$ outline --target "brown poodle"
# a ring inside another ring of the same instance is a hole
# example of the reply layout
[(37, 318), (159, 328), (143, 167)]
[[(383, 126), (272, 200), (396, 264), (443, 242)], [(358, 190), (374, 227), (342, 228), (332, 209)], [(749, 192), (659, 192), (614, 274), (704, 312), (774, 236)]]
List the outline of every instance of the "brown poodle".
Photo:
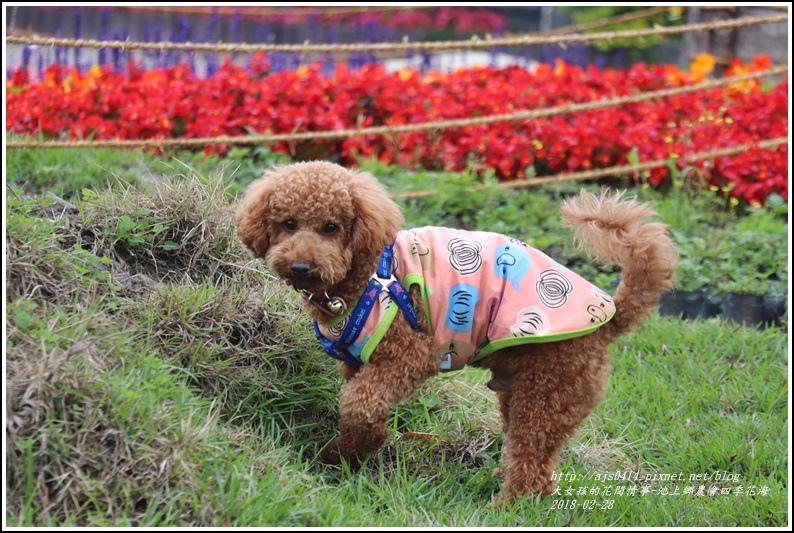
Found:
[[(340, 436), (322, 451), (322, 460), (336, 465), (343, 460), (355, 467), (385, 443), (390, 408), (440, 371), (467, 364), (491, 370), (490, 388), (497, 392), (505, 435), (500, 468), (503, 484), (499, 501), (510, 501), (535, 491), (546, 495), (556, 490), (552, 476), (562, 447), (602, 398), (609, 371), (608, 343), (647, 319), (663, 291), (671, 288), (678, 255), (664, 224), (644, 220), (655, 214), (648, 205), (604, 192), (599, 196), (584, 192), (562, 205), (562, 216), (575, 232), (576, 240), (606, 263), (619, 263), (623, 278), (612, 298), (525, 244), (501, 235), (433, 228), (399, 231), (405, 219), (374, 176), (322, 161), (276, 166), (249, 187), (234, 219), (239, 237), (256, 257), (263, 258), (282, 280), (301, 292), (306, 310), (315, 321), (317, 334), (328, 353), (343, 361), (341, 369), (346, 382), (340, 394)], [(369, 313), (376, 318), (374, 327), (349, 324), (369, 321)], [(477, 272), (485, 274), (486, 281), (472, 281)]]

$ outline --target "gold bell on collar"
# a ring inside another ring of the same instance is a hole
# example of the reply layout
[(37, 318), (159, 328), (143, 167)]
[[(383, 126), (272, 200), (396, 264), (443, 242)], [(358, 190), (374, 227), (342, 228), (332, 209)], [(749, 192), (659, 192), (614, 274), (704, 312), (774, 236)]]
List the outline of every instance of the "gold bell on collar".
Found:
[(305, 295), (310, 303), (322, 311), (333, 316), (339, 316), (343, 314), (347, 311), (347, 304), (341, 297), (332, 297), (328, 295), (327, 291), (323, 291), (326, 302), (320, 302), (314, 299), (317, 294), (303, 289), (299, 291)]
[(333, 297), (328, 300), (326, 305), (327, 309), (336, 315), (341, 315), (346, 311), (347, 307), (346, 303), (342, 298), (338, 297)]

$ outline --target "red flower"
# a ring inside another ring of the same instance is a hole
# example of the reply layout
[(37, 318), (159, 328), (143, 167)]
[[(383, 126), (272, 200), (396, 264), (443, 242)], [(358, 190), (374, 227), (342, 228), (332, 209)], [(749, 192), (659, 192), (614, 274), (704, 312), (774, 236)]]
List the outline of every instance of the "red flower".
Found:
[[(693, 73), (680, 73), (675, 67), (636, 65), (624, 70), (571, 67), (560, 62), (554, 66), (542, 65), (533, 73), (519, 67), (462, 69), (448, 74), (432, 72), (423, 76), (412, 70), (390, 73), (378, 64), (351, 71), (341, 64), (332, 76), (322, 76), (319, 65), (292, 72), (271, 73), (267, 56), (256, 53), (247, 69), (226, 62), (211, 78), (197, 79), (186, 65), (146, 71), (132, 63), (125, 75), (97, 68), (84, 75), (56, 65), (47, 70), (41, 82), (32, 84), (23, 71), (15, 71), (7, 85), (7, 129), (14, 133), (42, 134), (49, 137), (142, 139), (180, 137), (190, 138), (270, 132), (277, 134), (402, 125), (450, 119), (463, 119), (624, 96), (693, 83)], [(539, 176), (627, 164), (632, 153), (641, 161), (676, 159), (680, 168), (691, 154), (788, 135), (788, 84), (785, 80), (765, 93), (748, 84), (632, 104), (515, 123), (505, 122), (404, 134), (274, 143), (271, 149), (303, 159), (337, 157), (342, 164), (355, 165), (360, 158), (370, 157), (412, 168), (419, 166), (460, 171), (474, 165), (493, 168), (500, 179), (522, 178), (530, 171)], [(772, 150), (757, 150), (697, 164), (707, 184), (749, 202), (758, 202), (774, 191), (787, 199), (787, 146)], [(768, 59), (754, 58), (750, 66), (735, 60), (726, 71), (731, 74), (768, 68)], [(669, 171), (664, 167), (647, 172), (643, 178), (653, 186), (670, 180)], [(204, 152), (224, 154), (228, 146), (215, 144)]]

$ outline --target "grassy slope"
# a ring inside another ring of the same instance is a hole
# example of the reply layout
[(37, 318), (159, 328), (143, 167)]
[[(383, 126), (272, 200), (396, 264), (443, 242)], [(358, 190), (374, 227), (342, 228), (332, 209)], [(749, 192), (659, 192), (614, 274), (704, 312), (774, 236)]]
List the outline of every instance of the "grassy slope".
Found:
[[(228, 180), (172, 171), (150, 188), (120, 188), (72, 197), (77, 211), (63, 204), (29, 201), (9, 191), (7, 206), (7, 495), (7, 525), (463, 526), (778, 526), (788, 524), (787, 335), (780, 329), (758, 330), (717, 322), (685, 322), (657, 317), (612, 346), (614, 369), (606, 397), (564, 453), (559, 497), (523, 502), (499, 512), (486, 507), (499, 485), (490, 473), (498, 463), (499, 424), (492, 394), (484, 387), (485, 373), (473, 369), (436, 378), (396, 409), (391, 422), (393, 437), (380, 455), (358, 474), (318, 467), (315, 454), (335, 434), (338, 379), (335, 364), (318, 350), (293, 294), (279, 285), (241, 250), (230, 234)], [(442, 175), (447, 194), (425, 202), (403, 202), (411, 224), (447, 222), (510, 233), (574, 259), (556, 217), (556, 201), (539, 191), (508, 196), (492, 190), (475, 195)], [(708, 218), (699, 202), (672, 202), (656, 197), (663, 215), (683, 241), (696, 239), (694, 218)], [(418, 186), (430, 177), (377, 168), (391, 188)], [(140, 163), (117, 153), (94, 155), (103, 167), (131, 168)], [(27, 153), (28, 161), (12, 160), (7, 167), (36, 173), (39, 159)], [(77, 190), (66, 166), (50, 190)], [(607, 287), (616, 274), (593, 269), (591, 274)], [(751, 224), (726, 217), (722, 224), (729, 230)], [(604, 480), (619, 471), (627, 480)], [(661, 479), (665, 475), (684, 476), (673, 482)]]

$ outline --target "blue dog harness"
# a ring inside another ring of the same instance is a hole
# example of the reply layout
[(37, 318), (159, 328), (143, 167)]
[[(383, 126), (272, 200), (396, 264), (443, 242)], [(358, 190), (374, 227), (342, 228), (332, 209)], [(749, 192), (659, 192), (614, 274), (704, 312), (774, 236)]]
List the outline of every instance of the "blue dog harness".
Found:
[(412, 303), (408, 292), (392, 272), (392, 266), (394, 242), (385, 248), (379, 259), (376, 274), (371, 277), (367, 286), (352, 312), (341, 318), (339, 322), (348, 321), (337, 341), (324, 336), (317, 321), (313, 321), (316, 336), (327, 354), (338, 360), (356, 365), (360, 365), (367, 361), (362, 360), (360, 350), (350, 350), (351, 345), (358, 339), (375, 305), (379, 303), (380, 294), (384, 293), (402, 311), (412, 328), (419, 332), (423, 331), (419, 325), (416, 311)]

